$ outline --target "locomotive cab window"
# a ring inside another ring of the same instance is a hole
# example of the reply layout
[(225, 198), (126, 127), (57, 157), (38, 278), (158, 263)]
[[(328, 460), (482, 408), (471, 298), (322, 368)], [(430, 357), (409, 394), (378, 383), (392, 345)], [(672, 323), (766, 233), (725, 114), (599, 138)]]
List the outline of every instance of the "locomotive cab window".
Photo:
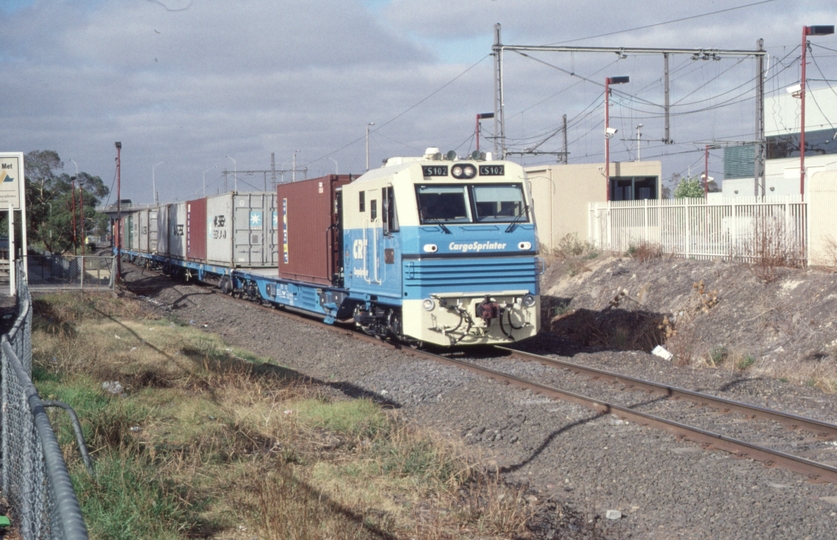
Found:
[(471, 222), (470, 204), (466, 187), (462, 185), (437, 185), (417, 185), (416, 190), (421, 223), (456, 222)]
[(507, 222), (515, 219), (519, 222), (526, 210), (521, 184), (487, 184), (487, 185), (473, 185), (473, 195), (476, 212), (476, 222)]
[(360, 190), (359, 195), (359, 209), (358, 211), (362, 213), (365, 212), (365, 192)]
[(399, 226), (394, 197), (394, 192), (391, 186), (383, 187), (382, 200), (382, 215), (384, 234), (390, 234), (390, 233), (399, 231)]
[(416, 187), (417, 199), (421, 224), (429, 224), (443, 222), (447, 223), (502, 222), (529, 222), (522, 184), (516, 183), (502, 184), (440, 185), (420, 185)]
[(373, 222), (377, 219), (378, 215), (377, 210), (377, 200), (375, 199), (371, 199), (370, 202), (370, 221), (374, 221)]

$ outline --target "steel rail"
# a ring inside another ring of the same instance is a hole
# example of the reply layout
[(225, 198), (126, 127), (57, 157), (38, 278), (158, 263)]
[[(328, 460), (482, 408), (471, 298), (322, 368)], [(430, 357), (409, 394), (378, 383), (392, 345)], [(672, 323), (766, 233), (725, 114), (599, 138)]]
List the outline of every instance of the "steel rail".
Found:
[(678, 399), (684, 399), (717, 408), (723, 411), (734, 411), (742, 414), (780, 422), (792, 427), (804, 429), (824, 438), (837, 438), (837, 425), (822, 421), (728, 399), (651, 381), (641, 379), (630, 376), (542, 356), (500, 346), (494, 347), (514, 357), (529, 361), (535, 361), (547, 366), (563, 368), (589, 376), (594, 379), (601, 378), (609, 379), (627, 386), (639, 388)]
[(626, 420), (671, 432), (698, 443), (723, 450), (736, 455), (747, 456), (762, 462), (768, 466), (779, 466), (805, 475), (813, 479), (837, 484), (837, 468), (810, 460), (695, 427), (680, 423), (572, 392), (548, 386), (468, 362), (424, 352), (423, 355), (435, 356), (438, 361), (489, 377), (503, 383), (530, 390), (535, 393), (577, 404), (597, 411), (601, 414), (614, 414)]
[[(382, 340), (338, 326), (327, 325), (293, 310), (278, 309), (248, 300), (228, 297), (232, 300), (278, 313), (285, 317), (359, 340), (386, 346), (410, 355), (430, 359), (488, 377), (497, 381), (553, 398), (577, 404), (598, 411), (601, 415), (614, 414), (626, 420), (669, 432), (705, 446), (726, 451), (737, 456), (747, 456), (759, 461), (770, 467), (777, 466), (805, 475), (812, 479), (837, 484), (837, 468), (800, 457), (767, 448), (716, 433), (648, 414), (598, 399), (552, 387), (480, 366), (468, 361), (456, 359)], [(682, 391), (684, 397), (691, 394), (722, 401), (730, 401), (714, 397), (617, 374), (502, 347), (496, 346), (496, 350), (552, 365), (558, 365), (600, 377), (608, 377), (629, 385), (642, 387), (659, 392), (661, 387), (670, 388), (674, 397), (674, 390)], [(818, 425), (837, 427), (810, 419), (781, 413), (787, 418), (797, 418)]]

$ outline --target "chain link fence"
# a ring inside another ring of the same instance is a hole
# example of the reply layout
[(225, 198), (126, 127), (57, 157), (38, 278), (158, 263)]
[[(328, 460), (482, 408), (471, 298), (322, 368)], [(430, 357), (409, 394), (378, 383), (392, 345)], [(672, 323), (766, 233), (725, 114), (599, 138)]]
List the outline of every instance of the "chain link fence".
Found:
[(111, 255), (105, 256), (97, 255), (75, 256), (58, 255), (46, 252), (40, 252), (30, 251), (28, 258), (28, 274), (29, 284), (32, 289), (88, 289), (93, 290), (112, 289), (114, 284), (115, 268), (115, 257)]
[(61, 451), (45, 410), (44, 405), (31, 381), (32, 357), (32, 302), (27, 282), (18, 265), (15, 269), (17, 288), (16, 318), (10, 330), (0, 338), (2, 373), (0, 396), (2, 403), (0, 422), (2, 426), (2, 492), (9, 504), (21, 537), (25, 539), (58, 539), (87, 540), (87, 532)]

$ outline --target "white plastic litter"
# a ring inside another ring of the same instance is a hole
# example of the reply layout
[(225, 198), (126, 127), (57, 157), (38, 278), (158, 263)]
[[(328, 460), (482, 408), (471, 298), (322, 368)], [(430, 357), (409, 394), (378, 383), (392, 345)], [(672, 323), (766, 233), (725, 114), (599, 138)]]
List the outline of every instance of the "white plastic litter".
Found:
[(652, 354), (662, 358), (669, 361), (673, 358), (673, 354), (660, 345), (658, 345), (652, 350)]

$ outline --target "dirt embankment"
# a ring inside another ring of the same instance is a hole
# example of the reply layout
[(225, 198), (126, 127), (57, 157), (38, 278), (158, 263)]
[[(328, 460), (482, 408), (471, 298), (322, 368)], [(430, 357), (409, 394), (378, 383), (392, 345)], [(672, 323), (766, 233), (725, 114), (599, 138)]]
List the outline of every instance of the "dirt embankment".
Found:
[(549, 265), (542, 281), (545, 309), (544, 326), (581, 344), (592, 347), (650, 350), (659, 343), (676, 355), (675, 360), (682, 364), (718, 364), (729, 357), (750, 365), (772, 363), (834, 364), (837, 359), (837, 328), (833, 321), (837, 308), (837, 276), (824, 270), (776, 268), (774, 279), (766, 281), (759, 270), (744, 264), (718, 261), (700, 261), (662, 257), (643, 262), (633, 259), (600, 256), (594, 259), (556, 260)]

